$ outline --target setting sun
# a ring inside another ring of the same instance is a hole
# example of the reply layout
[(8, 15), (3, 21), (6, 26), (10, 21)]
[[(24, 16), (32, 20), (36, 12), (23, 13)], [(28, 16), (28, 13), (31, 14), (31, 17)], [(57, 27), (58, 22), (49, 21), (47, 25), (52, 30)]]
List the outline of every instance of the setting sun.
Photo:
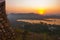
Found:
[(59, 14), (60, 13), (59, 9), (60, 11), (59, 7), (60, 9), (60, 1), (58, 0), (13, 0), (15, 1), (10, 0), (6, 0), (6, 12), (9, 13), (32, 13), (30, 12), (35, 13), (37, 13), (41, 15), (50, 14), (54, 14), (58, 13)]
[(44, 9), (41, 9), (37, 10), (37, 13), (41, 15), (44, 15), (45, 14), (45, 10)]

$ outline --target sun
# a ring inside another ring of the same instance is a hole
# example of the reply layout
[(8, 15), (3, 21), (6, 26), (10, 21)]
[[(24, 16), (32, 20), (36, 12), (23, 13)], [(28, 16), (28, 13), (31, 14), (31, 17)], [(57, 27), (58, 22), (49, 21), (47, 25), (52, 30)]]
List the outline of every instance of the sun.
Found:
[(37, 10), (37, 13), (41, 15), (44, 15), (45, 14), (45, 10), (44, 9), (41, 9)]
[(43, 15), (44, 13), (44, 11), (43, 10), (39, 10), (38, 13), (39, 14)]

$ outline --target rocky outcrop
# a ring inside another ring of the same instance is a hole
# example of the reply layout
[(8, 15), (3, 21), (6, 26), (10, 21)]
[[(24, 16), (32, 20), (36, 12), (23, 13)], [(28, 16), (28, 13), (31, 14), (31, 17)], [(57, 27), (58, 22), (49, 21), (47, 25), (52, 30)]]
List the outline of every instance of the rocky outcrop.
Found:
[(5, 9), (5, 2), (6, 1), (0, 3), (0, 40), (15, 40), (15, 34), (14, 30), (10, 27), (9, 21), (8, 21)]

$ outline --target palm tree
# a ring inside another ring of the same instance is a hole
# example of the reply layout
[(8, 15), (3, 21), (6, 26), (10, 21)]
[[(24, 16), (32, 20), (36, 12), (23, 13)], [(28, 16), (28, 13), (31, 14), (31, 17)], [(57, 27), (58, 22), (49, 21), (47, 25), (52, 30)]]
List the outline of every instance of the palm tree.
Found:
[(7, 17), (5, 9), (5, 0), (0, 0), (0, 40), (15, 40), (15, 35), (14, 30), (10, 27), (9, 20), (8, 22)]

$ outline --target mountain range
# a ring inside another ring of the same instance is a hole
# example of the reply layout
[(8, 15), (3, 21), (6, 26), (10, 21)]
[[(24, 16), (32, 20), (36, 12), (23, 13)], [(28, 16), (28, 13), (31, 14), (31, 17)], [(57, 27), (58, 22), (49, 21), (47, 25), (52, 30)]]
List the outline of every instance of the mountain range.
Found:
[(15, 19), (24, 19), (35, 20), (39, 20), (47, 18), (59, 18), (60, 20), (60, 15), (42, 15), (31, 13), (26, 14), (28, 13), (22, 13), (18, 14), (10, 13), (12, 14), (8, 14), (8, 18), (11, 19), (9, 18), (17, 20)]

